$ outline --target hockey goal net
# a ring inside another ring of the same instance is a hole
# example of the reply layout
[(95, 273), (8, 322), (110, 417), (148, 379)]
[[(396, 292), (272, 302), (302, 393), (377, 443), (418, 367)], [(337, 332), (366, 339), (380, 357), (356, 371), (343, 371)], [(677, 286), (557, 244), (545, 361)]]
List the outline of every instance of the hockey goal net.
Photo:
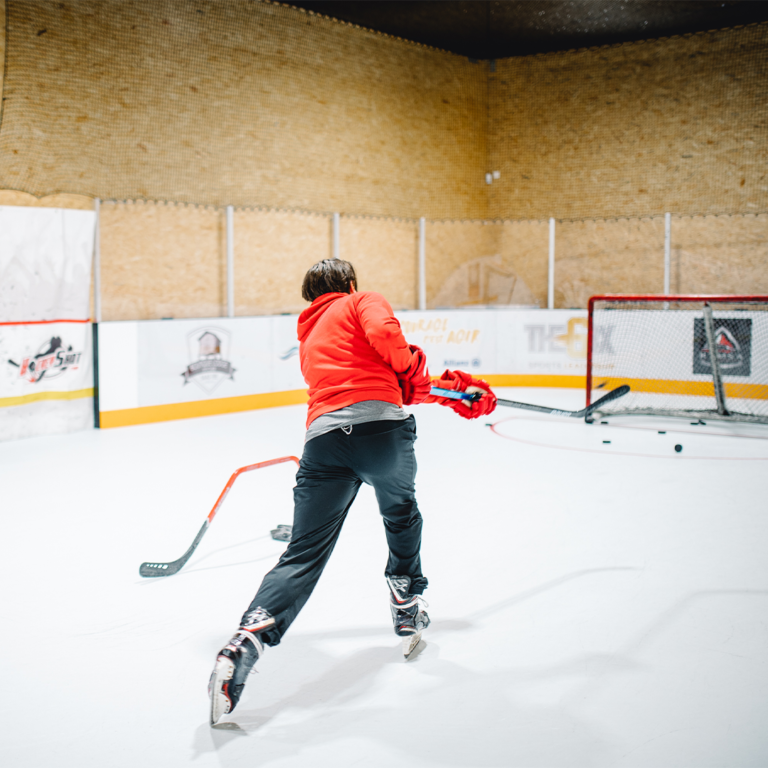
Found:
[(628, 394), (609, 403), (598, 412), (604, 414), (637, 414), (715, 418), (768, 423), (768, 296), (665, 296), (602, 295), (592, 297), (589, 302), (587, 369), (587, 406), (606, 392), (626, 383), (632, 388)]

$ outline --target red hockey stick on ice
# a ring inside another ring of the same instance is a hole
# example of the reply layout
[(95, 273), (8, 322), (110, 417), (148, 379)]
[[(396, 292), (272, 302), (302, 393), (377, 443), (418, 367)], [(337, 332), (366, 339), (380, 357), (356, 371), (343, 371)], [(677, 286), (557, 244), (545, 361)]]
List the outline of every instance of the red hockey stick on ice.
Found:
[(194, 540), (189, 548), (182, 557), (174, 561), (166, 563), (159, 563), (145, 562), (141, 564), (139, 572), (142, 577), (163, 577), (175, 574), (183, 567), (193, 554), (214, 518), (217, 512), (235, 481), (240, 474), (253, 470), (291, 461), (299, 465), (299, 459), (294, 456), (285, 456), (279, 458), (242, 467), (234, 472), (225, 486)]

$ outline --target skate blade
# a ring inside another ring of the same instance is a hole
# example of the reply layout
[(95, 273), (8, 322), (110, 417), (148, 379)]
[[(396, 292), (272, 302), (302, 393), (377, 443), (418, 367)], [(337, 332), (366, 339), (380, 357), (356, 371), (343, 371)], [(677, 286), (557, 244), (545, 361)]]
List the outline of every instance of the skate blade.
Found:
[(230, 701), (223, 692), (223, 685), (228, 681), (232, 679), (234, 672), (234, 663), (229, 659), (225, 657), (218, 657), (212, 676), (210, 686), (210, 726), (216, 725), (219, 719), (230, 711)]
[(421, 640), (422, 634), (419, 632), (404, 638), (402, 644), (403, 654), (406, 660), (411, 656), (418, 646)]

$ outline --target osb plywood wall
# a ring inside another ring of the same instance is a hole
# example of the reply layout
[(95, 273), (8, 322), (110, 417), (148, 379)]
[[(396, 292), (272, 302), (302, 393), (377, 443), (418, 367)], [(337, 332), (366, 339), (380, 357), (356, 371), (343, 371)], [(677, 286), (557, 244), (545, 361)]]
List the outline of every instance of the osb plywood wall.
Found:
[[(226, 226), (224, 209), (153, 203), (104, 203), (101, 207), (101, 273), (103, 320), (115, 320), (220, 316), (226, 313)], [(236, 316), (299, 312), (308, 305), (301, 297), (301, 283), (308, 268), (321, 259), (332, 257), (331, 217), (282, 211), (237, 210), (234, 214), (234, 295)], [(340, 256), (353, 262), (358, 274), (360, 290), (374, 290), (384, 294), (396, 309), (413, 308), (416, 300), (416, 275), (417, 229), (413, 223), (390, 220), (343, 218), (340, 227)]]
[(248, 316), (286, 312), (300, 312), (308, 305), (301, 297), (301, 283), (308, 268), (319, 260), (331, 257), (331, 225), (329, 217), (296, 213), (267, 211), (236, 211), (234, 215), (234, 234), (235, 314)]
[(658, 215), (668, 211), (681, 215), (766, 212), (768, 205), (768, 23), (741, 28), (603, 48), (499, 60), (489, 75), (489, 136), (490, 170), (500, 170), (500, 177), (489, 189), (489, 217), (522, 219), (551, 217), (568, 218)]
[[(503, 304), (535, 304), (535, 298), (527, 282), (531, 277), (522, 265), (527, 254), (536, 249), (536, 234), (541, 225), (519, 226), (519, 236), (512, 242), (506, 236), (507, 225), (490, 222), (438, 222), (429, 224), (426, 229), (427, 307), (476, 306)], [(544, 249), (537, 254), (539, 259), (543, 256), (546, 270), (547, 242), (545, 234)], [(519, 263), (514, 262), (519, 256)]]
[(120, 320), (171, 317), (205, 317), (220, 316), (226, 313), (226, 261), (223, 213), (220, 209), (168, 204), (142, 203), (114, 204), (106, 203), (101, 206), (101, 289), (104, 320)]
[(447, 53), (276, 4), (236, 0), (79, 0), (75, 3), (7, 0), (8, 28), (4, 113), (0, 133), (0, 188), (20, 189), (39, 196), (64, 191), (108, 199), (155, 199), (220, 205), (261, 206), (384, 216), (484, 217), (487, 199), (483, 171), (486, 156), (487, 66)]
[(694, 217), (673, 221), (673, 230), (671, 260), (671, 291), (682, 293), (768, 294), (768, 213), (754, 216), (709, 217)]
[[(101, 203), (101, 264), (103, 320), (116, 320), (222, 316), (226, 313), (225, 215), (224, 209), (151, 203)], [(547, 306), (549, 222), (545, 221), (426, 223), (427, 301), (428, 308), (511, 304)], [(299, 293), (308, 266), (332, 255), (331, 220), (329, 216), (265, 210), (236, 210), (234, 216), (235, 314), (241, 316), (301, 311), (306, 305)], [(556, 226), (555, 307), (584, 307), (590, 295), (606, 292), (660, 293), (663, 289), (664, 218), (558, 222)], [(671, 291), (685, 293), (768, 293), (768, 214), (740, 216), (672, 217)], [(351, 261), (357, 269), (360, 289), (383, 293), (397, 310), (417, 307), (418, 221), (342, 217), (340, 224), (340, 256)], [(91, 209), (94, 201), (82, 196), (60, 195), (39, 199), (24, 193), (0, 191), (0, 205), (37, 205)]]
[[(599, 293), (619, 293), (623, 292), (652, 293), (663, 293), (664, 281), (664, 218), (626, 220), (562, 222), (556, 229), (556, 266), (555, 305), (563, 307), (585, 307), (590, 296)], [(684, 235), (677, 219), (673, 230), (676, 237)]]
[(394, 309), (412, 309), (417, 305), (418, 255), (418, 228), (416, 222), (351, 218), (341, 218), (339, 257), (350, 261), (355, 267), (360, 290), (372, 290), (384, 294)]
[[(508, 303), (547, 306), (549, 227), (546, 221), (492, 223), (434, 223), (427, 226), (427, 291), (429, 307), (491, 305)], [(555, 307), (586, 307), (589, 296), (601, 293), (663, 293), (664, 283), (664, 217), (655, 218), (557, 222), (555, 233)], [(768, 293), (768, 214), (740, 216), (672, 217), (670, 287), (673, 293)]]

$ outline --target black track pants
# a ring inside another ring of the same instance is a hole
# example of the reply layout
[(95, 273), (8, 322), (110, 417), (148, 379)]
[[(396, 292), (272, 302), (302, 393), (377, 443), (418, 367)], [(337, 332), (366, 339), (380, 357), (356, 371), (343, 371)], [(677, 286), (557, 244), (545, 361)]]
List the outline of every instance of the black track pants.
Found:
[(276, 645), (310, 596), (333, 550), (350, 506), (363, 482), (373, 486), (384, 523), (390, 553), (385, 574), (411, 576), (413, 593), (420, 594), (428, 584), (421, 572), (420, 554), (422, 519), (415, 500), (414, 484), (416, 465), (413, 444), (416, 438), (415, 418), (411, 416), (403, 421), (378, 421), (355, 425), (348, 436), (341, 428), (319, 436), (306, 443), (296, 478), (292, 540), (276, 566), (266, 575), (248, 610), (262, 607), (276, 618), (276, 629), (262, 634), (266, 644)]

